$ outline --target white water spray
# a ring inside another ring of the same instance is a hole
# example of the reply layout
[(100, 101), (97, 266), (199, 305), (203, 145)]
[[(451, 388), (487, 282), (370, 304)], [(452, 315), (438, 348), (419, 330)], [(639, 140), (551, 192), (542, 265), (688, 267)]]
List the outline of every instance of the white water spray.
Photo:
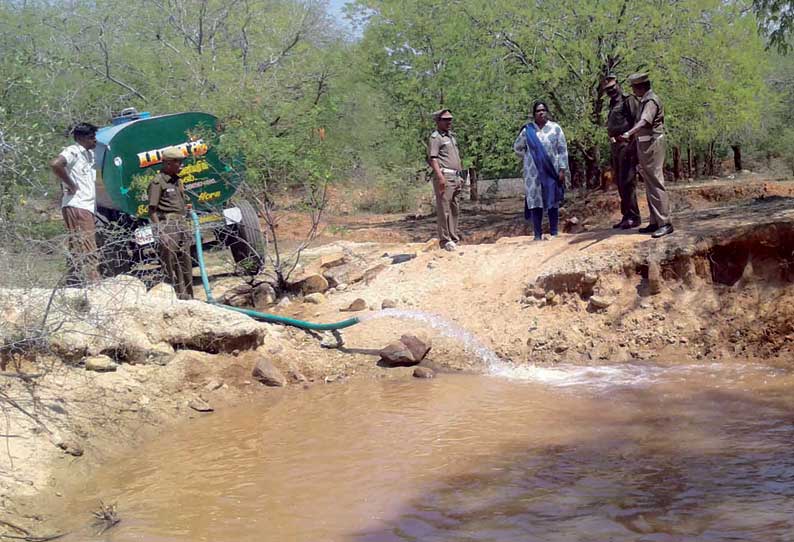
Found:
[(506, 363), (495, 352), (483, 344), (475, 335), (460, 327), (436, 315), (418, 311), (391, 309), (386, 309), (360, 316), (359, 321), (364, 321), (385, 318), (392, 318), (407, 319), (425, 323), (445, 336), (458, 340), (466, 351), (476, 356), (482, 361), (489, 372), (501, 369)]

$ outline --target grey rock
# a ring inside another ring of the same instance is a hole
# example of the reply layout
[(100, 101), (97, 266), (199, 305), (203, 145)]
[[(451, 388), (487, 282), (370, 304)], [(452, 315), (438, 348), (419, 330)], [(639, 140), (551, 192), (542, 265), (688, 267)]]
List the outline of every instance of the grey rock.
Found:
[(340, 309), (341, 311), (346, 312), (354, 312), (361, 311), (367, 309), (368, 305), (364, 299), (359, 298), (354, 300), (351, 304), (344, 308)]
[(287, 381), (285, 377), (268, 359), (260, 358), (255, 365), (252, 372), (252, 376), (258, 381), (266, 386), (277, 387), (282, 387), (286, 385)]
[(326, 299), (323, 293), (315, 292), (304, 296), (304, 301), (308, 303), (315, 304), (320, 304), (325, 303)]
[(614, 303), (611, 299), (599, 296), (591, 296), (589, 300), (589, 305), (592, 309), (597, 311), (606, 309)]
[(322, 335), (322, 339), (320, 343), (321, 347), (330, 349), (339, 348), (344, 345), (344, 341), (340, 331), (325, 331)]
[(389, 299), (384, 299), (381, 304), (381, 309), (389, 309), (396, 308), (397, 304), (395, 300)]
[(188, 404), (189, 408), (190, 408), (198, 412), (213, 412), (214, 410), (206, 401), (200, 398), (195, 398), (190, 400)]
[(428, 379), (434, 378), (435, 374), (433, 370), (427, 367), (418, 366), (414, 368), (413, 376), (417, 378)]
[(205, 384), (204, 389), (207, 391), (214, 391), (222, 387), (224, 383), (220, 380), (216, 379), (211, 379)]
[(284, 296), (277, 304), (278, 307), (283, 308), (290, 306), (292, 303), (288, 296)]
[(105, 355), (97, 355), (84, 358), (85, 369), (90, 371), (101, 372), (111, 372), (117, 370), (118, 366), (111, 358)]
[(411, 350), (401, 341), (395, 341), (382, 348), (379, 353), (383, 362), (390, 366), (413, 365), (418, 364), (420, 360), (416, 360)]
[(304, 278), (297, 283), (297, 286), (304, 295), (313, 293), (326, 291), (329, 287), (329, 282), (323, 275), (315, 274)]
[(252, 289), (252, 299), (254, 307), (258, 309), (261, 309), (273, 304), (276, 299), (276, 294), (273, 286), (267, 283), (261, 283)]

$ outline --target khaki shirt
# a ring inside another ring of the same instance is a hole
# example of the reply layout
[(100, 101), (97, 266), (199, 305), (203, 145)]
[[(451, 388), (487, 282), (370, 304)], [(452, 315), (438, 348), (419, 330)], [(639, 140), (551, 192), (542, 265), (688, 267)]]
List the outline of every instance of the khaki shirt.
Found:
[(620, 92), (617, 97), (611, 98), (607, 120), (607, 129), (609, 137), (616, 137), (631, 129), (637, 121), (639, 110), (639, 101), (635, 96)]
[(178, 178), (173, 178), (160, 172), (155, 177), (148, 186), (149, 207), (155, 207), (157, 214), (176, 213), (184, 216), (186, 213), (186, 199), (183, 186)]
[(457, 142), (452, 132), (441, 133), (437, 129), (431, 134), (428, 146), (428, 160), (437, 159), (440, 168), (450, 170), (461, 171), (462, 167)]
[(637, 132), (638, 136), (658, 136), (664, 134), (664, 111), (661, 102), (656, 94), (650, 89), (642, 98), (640, 103), (641, 107), (640, 119), (649, 123)]

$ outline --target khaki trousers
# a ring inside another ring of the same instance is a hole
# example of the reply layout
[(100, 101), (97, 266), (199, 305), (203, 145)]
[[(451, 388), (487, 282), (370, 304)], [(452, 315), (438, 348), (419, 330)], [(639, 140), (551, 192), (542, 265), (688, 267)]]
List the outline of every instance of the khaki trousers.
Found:
[(649, 141), (637, 141), (639, 171), (646, 185), (646, 194), (650, 212), (650, 223), (659, 227), (670, 224), (670, 211), (668, 194), (665, 189), (663, 171), (665, 156), (665, 136), (657, 136)]
[(635, 145), (624, 142), (611, 143), (611, 163), (620, 196), (622, 218), (625, 220), (632, 220), (639, 223), (641, 219), (637, 200), (636, 189), (637, 150)]
[(68, 234), (68, 244), (69, 250), (67, 284), (71, 286), (83, 285), (88, 282), (95, 282), (99, 281), (98, 262), (98, 254), (95, 233), (95, 221), (94, 214), (87, 210), (67, 206), (62, 208), (62, 214)]
[(179, 299), (193, 299), (192, 262), (190, 252), (190, 248), (192, 244), (192, 232), (187, 222), (183, 217), (174, 215), (162, 218), (156, 226), (157, 237), (159, 244), (159, 256), (166, 275), (166, 281), (172, 284)]
[(437, 230), (439, 241), (441, 246), (450, 241), (459, 242), (460, 238), (458, 233), (459, 199), (462, 187), (462, 180), (459, 176), (445, 174), (445, 184), (443, 192), (439, 190), (438, 181), (433, 179), (436, 202)]

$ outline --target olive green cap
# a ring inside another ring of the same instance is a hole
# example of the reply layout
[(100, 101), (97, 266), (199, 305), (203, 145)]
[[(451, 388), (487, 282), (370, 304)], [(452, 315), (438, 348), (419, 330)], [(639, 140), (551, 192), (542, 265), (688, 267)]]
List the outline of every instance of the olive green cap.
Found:
[(442, 109), (432, 113), (432, 117), (434, 121), (437, 121), (443, 118), (447, 118), (452, 119), (453, 117), (449, 109)]
[(161, 152), (162, 160), (184, 160), (185, 156), (179, 148), (173, 146), (167, 148)]

